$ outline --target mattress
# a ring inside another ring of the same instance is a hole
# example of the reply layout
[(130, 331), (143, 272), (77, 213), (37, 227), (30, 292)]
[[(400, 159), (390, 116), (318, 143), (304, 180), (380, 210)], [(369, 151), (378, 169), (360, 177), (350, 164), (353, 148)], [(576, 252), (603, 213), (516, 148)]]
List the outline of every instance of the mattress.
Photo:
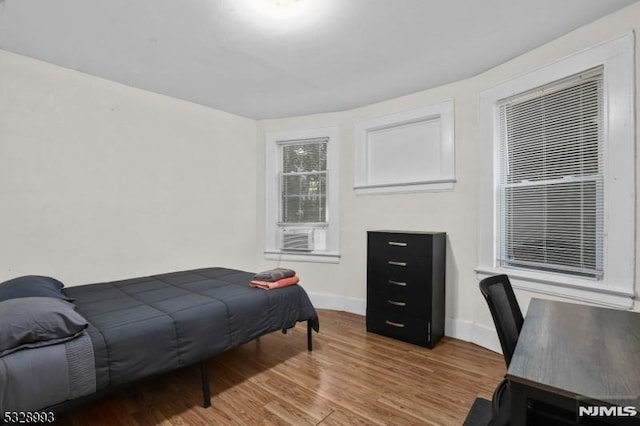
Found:
[[(33, 411), (68, 400), (91, 394), (96, 391), (96, 378), (94, 370), (94, 357), (91, 340), (85, 331), (77, 337), (62, 343), (17, 351), (4, 356), (0, 357), (0, 414), (7, 412), (14, 412)], [(5, 418), (0, 418), (1, 425)]]

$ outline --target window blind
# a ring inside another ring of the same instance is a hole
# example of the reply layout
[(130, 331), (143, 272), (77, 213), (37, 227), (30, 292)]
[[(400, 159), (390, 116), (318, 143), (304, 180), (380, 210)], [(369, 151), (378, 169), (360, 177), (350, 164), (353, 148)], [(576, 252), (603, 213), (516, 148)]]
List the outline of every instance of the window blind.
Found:
[(280, 174), (281, 198), (281, 222), (287, 224), (297, 223), (302, 224), (327, 223), (327, 148), (328, 138), (318, 138), (310, 139), (279, 142), (282, 149), (282, 170)]
[(523, 268), (599, 278), (603, 275), (603, 210), (604, 206), (602, 153), (603, 135), (603, 68), (598, 67), (536, 89), (498, 102), (499, 171), (498, 182), (500, 245), (498, 249), (498, 263), (502, 266)]

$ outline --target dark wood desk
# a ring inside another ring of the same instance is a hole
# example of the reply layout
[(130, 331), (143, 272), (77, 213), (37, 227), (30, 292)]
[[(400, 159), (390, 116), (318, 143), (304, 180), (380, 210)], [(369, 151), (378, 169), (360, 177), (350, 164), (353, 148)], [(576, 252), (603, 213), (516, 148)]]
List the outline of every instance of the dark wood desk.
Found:
[(537, 403), (543, 407), (560, 407), (564, 413), (573, 413), (573, 420), (577, 419), (578, 404), (634, 407), (640, 414), (640, 313), (546, 300), (532, 299), (506, 377), (510, 381), (512, 402), (512, 425), (525, 425)]

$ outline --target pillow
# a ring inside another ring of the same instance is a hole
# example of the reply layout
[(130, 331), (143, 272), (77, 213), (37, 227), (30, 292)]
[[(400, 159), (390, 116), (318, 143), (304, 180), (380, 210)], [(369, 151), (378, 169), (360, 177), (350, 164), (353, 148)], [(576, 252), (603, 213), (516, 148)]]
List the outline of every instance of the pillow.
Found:
[(76, 336), (88, 326), (86, 319), (76, 312), (72, 304), (61, 299), (49, 297), (25, 297), (11, 299), (0, 302), (0, 356), (22, 349), (49, 345), (68, 340)]
[(62, 299), (68, 301), (73, 301), (73, 299), (67, 297), (62, 291), (63, 284), (59, 281), (51, 277), (30, 275), (16, 278), (6, 281), (0, 284), (0, 302), (6, 300), (23, 297), (52, 297)]

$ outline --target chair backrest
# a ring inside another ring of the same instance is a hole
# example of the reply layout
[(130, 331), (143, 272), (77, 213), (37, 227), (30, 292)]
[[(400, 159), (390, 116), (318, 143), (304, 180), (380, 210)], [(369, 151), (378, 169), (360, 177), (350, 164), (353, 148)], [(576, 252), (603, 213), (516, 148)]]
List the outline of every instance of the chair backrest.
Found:
[(524, 319), (507, 275), (499, 275), (483, 279), (480, 283), (480, 289), (489, 307), (498, 335), (507, 367), (509, 366), (524, 320)]

